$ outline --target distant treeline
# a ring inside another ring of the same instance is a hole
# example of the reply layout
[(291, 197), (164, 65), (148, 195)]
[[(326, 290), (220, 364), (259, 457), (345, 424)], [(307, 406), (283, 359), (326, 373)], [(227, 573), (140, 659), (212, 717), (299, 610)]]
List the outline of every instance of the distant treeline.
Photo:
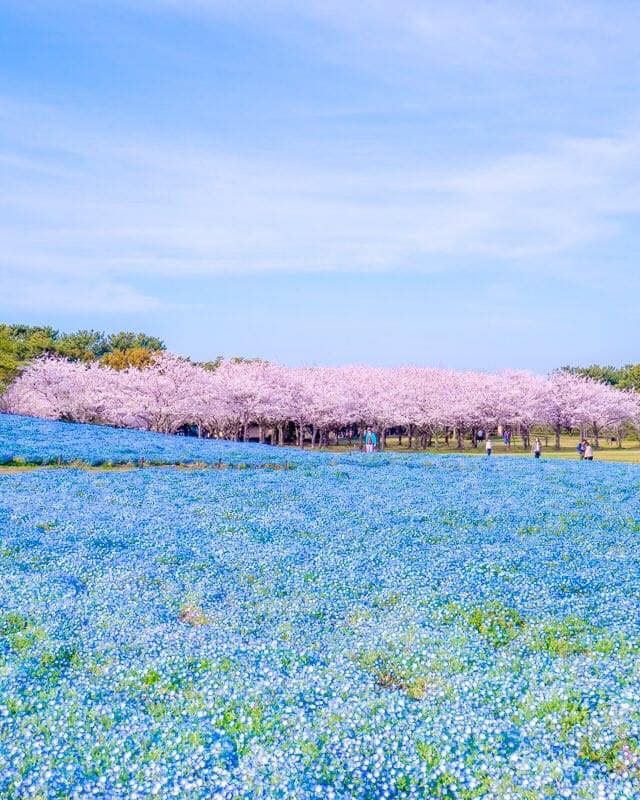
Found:
[[(50, 326), (36, 326), (0, 323), (0, 391), (18, 375), (19, 369), (40, 355), (58, 355), (73, 361), (89, 362), (98, 360), (114, 369), (123, 369), (130, 366), (145, 367), (152, 362), (154, 353), (166, 350), (165, 344), (157, 337), (141, 332), (122, 331), (108, 334), (94, 330), (80, 330), (69, 333), (61, 332)], [(621, 389), (634, 389), (640, 391), (640, 363), (618, 367), (593, 364), (587, 367), (569, 366), (562, 367), (562, 371), (590, 378)], [(203, 362), (199, 365), (209, 370), (216, 369), (223, 359), (219, 356), (211, 361)], [(254, 362), (260, 360), (235, 356), (230, 360), (235, 363)]]
[(92, 330), (81, 330), (71, 333), (62, 333), (50, 326), (33, 326), (18, 324), (0, 324), (0, 389), (14, 378), (21, 368), (37, 357), (43, 355), (54, 355), (61, 356), (73, 361), (83, 361), (87, 362), (99, 360), (117, 369), (132, 365), (144, 366), (152, 361), (152, 353), (165, 350), (165, 344), (158, 338), (147, 334), (124, 331), (110, 334)]
[(593, 379), (621, 389), (631, 389), (640, 390), (640, 363), (636, 364), (628, 364), (618, 368), (611, 366), (603, 366), (595, 364), (587, 367), (577, 367), (567, 366), (563, 367), (563, 371)]
[[(59, 356), (75, 362), (100, 362), (112, 368), (120, 370), (131, 366), (141, 368), (147, 367), (153, 362), (154, 354), (167, 350), (164, 342), (157, 337), (141, 332), (122, 331), (108, 334), (100, 331), (83, 329), (69, 333), (61, 332), (50, 326), (36, 326), (0, 323), (0, 394), (7, 387), (24, 367), (37, 357), (45, 355)], [(222, 356), (217, 356), (214, 360), (197, 363), (206, 370), (216, 370), (222, 362)], [(253, 363), (261, 360), (235, 356), (229, 359), (232, 363)]]

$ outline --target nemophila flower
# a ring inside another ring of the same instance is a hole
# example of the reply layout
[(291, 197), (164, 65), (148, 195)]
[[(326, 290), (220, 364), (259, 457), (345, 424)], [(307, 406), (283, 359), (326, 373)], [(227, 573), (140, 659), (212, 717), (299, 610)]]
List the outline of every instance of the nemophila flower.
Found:
[[(378, 798), (636, 797), (640, 770), (638, 562), (639, 472), (632, 466), (596, 464), (587, 472), (576, 463), (481, 462), (452, 457), (384, 456), (342, 458), (339, 472), (325, 455), (305, 455), (304, 470), (212, 470), (99, 473), (63, 469), (0, 476), (0, 797), (147, 798)], [(49, 434), (32, 444), (43, 452), (67, 434)], [(233, 445), (244, 464), (260, 446)], [(80, 439), (86, 461), (93, 458), (90, 439)], [(144, 433), (109, 431), (116, 438)]]
[(0, 413), (0, 463), (20, 462), (48, 464), (81, 462), (93, 465), (114, 465), (131, 463), (160, 464), (201, 464), (242, 467), (263, 466), (303, 466), (319, 459), (332, 460), (327, 454), (310, 454), (296, 450), (275, 448), (267, 445), (239, 443), (223, 439), (203, 439), (131, 429), (71, 422), (62, 423), (46, 419)]

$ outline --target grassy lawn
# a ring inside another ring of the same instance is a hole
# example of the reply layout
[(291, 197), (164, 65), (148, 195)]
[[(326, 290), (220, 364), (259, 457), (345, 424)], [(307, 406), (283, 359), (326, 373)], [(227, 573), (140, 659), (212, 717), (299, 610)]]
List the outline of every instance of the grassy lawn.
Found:
[[(594, 449), (594, 460), (617, 462), (640, 463), (640, 443), (636, 437), (629, 437), (620, 449), (617, 445), (610, 446), (606, 439), (602, 439), (600, 449)], [(545, 446), (545, 436), (540, 436), (543, 445), (542, 458), (578, 459), (576, 449), (579, 439), (578, 435), (569, 435), (563, 434), (561, 438), (561, 447), (559, 451), (554, 449), (555, 439), (553, 435), (548, 435)], [(532, 457), (529, 450), (524, 451), (522, 447), (522, 441), (515, 436), (512, 442), (511, 448), (507, 448), (499, 437), (493, 437), (493, 456), (522, 456)], [(479, 442), (477, 448), (472, 448), (470, 441), (465, 441), (465, 449), (461, 451), (457, 449), (453, 440), (450, 447), (446, 447), (443, 441), (438, 448), (430, 448), (425, 451), (416, 450), (412, 452), (445, 453), (484, 456), (485, 452), (484, 442)], [(399, 446), (397, 437), (387, 437), (386, 450), (396, 452), (409, 452), (406, 446), (407, 438), (403, 437), (402, 446)], [(340, 452), (346, 450), (346, 446), (336, 447), (332, 446), (324, 449), (334, 452)]]
[[(0, 473), (17, 473), (39, 469), (57, 469), (73, 467), (91, 471), (127, 471), (139, 468), (136, 463), (91, 465), (77, 461), (63, 464), (15, 463), (0, 465)], [(410, 452), (406, 445), (408, 437), (404, 437), (400, 446), (397, 437), (387, 437), (386, 451), (402, 453), (454, 454), (476, 456), (485, 456), (484, 442), (479, 442), (477, 448), (472, 448), (470, 441), (465, 441), (465, 450), (458, 450), (453, 439), (449, 448), (442, 441), (439, 447), (423, 450), (414, 448)], [(594, 460), (614, 462), (640, 463), (640, 443), (637, 438), (628, 437), (621, 448), (609, 445), (606, 439), (602, 439), (602, 446), (594, 452)], [(578, 435), (562, 435), (561, 440), (561, 450), (554, 450), (554, 438), (551, 434), (546, 441), (544, 436), (540, 436), (543, 446), (542, 457), (578, 460), (576, 448), (579, 439)], [(529, 450), (524, 452), (520, 438), (514, 438), (511, 448), (505, 447), (501, 438), (493, 437), (493, 456), (501, 456), (532, 457)], [(179, 464), (145, 462), (145, 468), (158, 467), (171, 467), (177, 469), (227, 468), (234, 465), (222, 464), (207, 465), (203, 462)], [(338, 447), (334, 445), (321, 449), (326, 452), (345, 453), (358, 447), (349, 448), (345, 443)], [(276, 466), (264, 463), (263, 467)], [(306, 450), (312, 449), (307, 443)]]

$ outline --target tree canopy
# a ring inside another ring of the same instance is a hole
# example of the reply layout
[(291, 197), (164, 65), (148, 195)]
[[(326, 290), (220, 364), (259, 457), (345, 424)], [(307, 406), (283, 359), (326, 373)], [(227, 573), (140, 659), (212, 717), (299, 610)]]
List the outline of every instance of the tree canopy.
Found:
[(260, 361), (224, 361), (213, 371), (173, 355), (160, 352), (144, 370), (126, 362), (111, 370), (100, 360), (85, 364), (58, 357), (39, 358), (24, 369), (2, 398), (3, 409), (16, 413), (83, 422), (99, 422), (171, 433), (188, 426), (216, 435), (247, 438), (249, 425), (256, 424), (264, 435), (265, 429), (279, 430), (281, 444), (285, 430), (295, 427), (300, 445), (308, 432), (314, 442), (319, 432), (338, 431), (350, 426), (372, 425), (383, 436), (391, 428), (401, 428), (410, 436), (417, 432), (429, 439), (456, 435), (461, 448), (465, 434), (480, 430), (493, 431), (499, 424), (519, 431), (526, 442), (535, 426), (553, 429), (558, 447), (562, 430), (590, 431), (596, 439), (611, 431), (620, 439), (624, 427), (640, 424), (640, 395), (560, 370), (548, 377), (513, 371), (493, 374), (430, 368), (314, 367), (288, 367)]
[(628, 364), (621, 367), (616, 367), (609, 365), (601, 365), (593, 364), (587, 367), (565, 366), (562, 370), (572, 374), (590, 378), (597, 381), (622, 389), (631, 389), (640, 390), (640, 363)]
[[(156, 337), (143, 333), (125, 331), (109, 334), (95, 330), (80, 330), (69, 333), (60, 332), (51, 326), (33, 326), (22, 324), (0, 324), (0, 390), (18, 374), (19, 370), (35, 358), (42, 355), (56, 355), (74, 361), (89, 362), (113, 356), (117, 353), (120, 361), (127, 361), (126, 351), (138, 351), (128, 359), (131, 363), (142, 360), (149, 364), (151, 353), (165, 350), (165, 344)], [(142, 357), (140, 350), (144, 350), (147, 356)]]

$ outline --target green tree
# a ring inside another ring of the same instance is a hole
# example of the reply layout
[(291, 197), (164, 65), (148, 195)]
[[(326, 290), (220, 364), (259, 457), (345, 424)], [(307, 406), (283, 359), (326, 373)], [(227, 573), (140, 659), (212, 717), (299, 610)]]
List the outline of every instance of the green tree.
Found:
[(223, 357), (219, 354), (213, 361), (199, 362), (195, 362), (204, 369), (208, 371), (215, 371), (221, 365), (223, 361)]
[(57, 338), (55, 352), (72, 360), (90, 361), (103, 355), (109, 351), (109, 347), (104, 333), (92, 330), (80, 330), (76, 332), (62, 335)]
[(17, 373), (20, 362), (16, 356), (13, 343), (8, 336), (0, 331), (0, 392), (3, 386), (10, 382)]
[(640, 392), (640, 363), (636, 364), (629, 364), (624, 366), (620, 371), (620, 379), (618, 385), (620, 389), (634, 389)]
[(604, 383), (614, 386), (618, 384), (620, 377), (620, 370), (610, 365), (604, 366), (594, 364), (587, 367), (578, 367), (566, 366), (562, 368), (563, 371), (589, 378)]
[(605, 366), (594, 364), (587, 367), (579, 367), (565, 366), (561, 370), (574, 374), (590, 378), (616, 387), (622, 389), (631, 389), (640, 390), (640, 364), (628, 364), (622, 367), (618, 368), (608, 365)]
[(156, 337), (143, 333), (128, 332), (124, 331), (106, 336), (103, 332), (92, 330), (81, 330), (70, 333), (62, 333), (50, 326), (36, 326), (0, 323), (0, 393), (15, 377), (21, 368), (37, 357), (46, 354), (58, 355), (74, 361), (90, 361), (104, 357), (108, 354), (120, 353), (119, 357), (114, 357), (113, 365), (121, 368), (132, 365), (143, 366), (151, 362), (151, 354), (165, 349), (164, 343)]
[(0, 390), (14, 378), (22, 364), (35, 357), (45, 352), (54, 352), (57, 333), (55, 329), (48, 327), (0, 324)]
[(122, 331), (117, 333), (111, 334), (107, 337), (108, 352), (119, 350), (123, 351), (138, 348), (144, 348), (151, 351), (161, 351), (166, 349), (165, 345), (159, 338), (143, 333), (138, 333), (126, 331)]
[(125, 350), (115, 350), (106, 354), (101, 358), (101, 362), (112, 369), (121, 370), (132, 366), (137, 368), (142, 369), (150, 365), (154, 362), (154, 352), (147, 348), (141, 347), (135, 347)]

